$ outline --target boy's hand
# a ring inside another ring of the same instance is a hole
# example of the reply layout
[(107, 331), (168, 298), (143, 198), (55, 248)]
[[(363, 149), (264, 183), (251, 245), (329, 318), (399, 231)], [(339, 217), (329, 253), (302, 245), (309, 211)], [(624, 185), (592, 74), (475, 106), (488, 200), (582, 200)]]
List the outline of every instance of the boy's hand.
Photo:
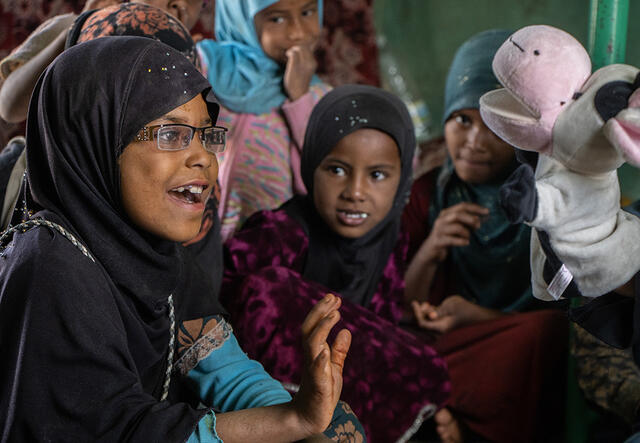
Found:
[(308, 91), (311, 80), (317, 69), (317, 64), (311, 47), (307, 45), (297, 45), (290, 48), (286, 51), (287, 61), (283, 80), (285, 92), (291, 101), (295, 101)]
[(302, 326), (303, 343), (306, 363), (299, 392), (295, 396), (293, 401), (303, 426), (313, 434), (322, 432), (329, 426), (336, 406), (340, 396), (342, 385), (342, 372), (344, 364), (351, 342), (351, 335), (349, 331), (344, 329), (339, 332), (332, 346), (327, 343), (327, 338), (330, 331), (340, 318), (338, 310), (341, 304), (341, 299), (331, 294), (327, 294), (322, 300), (317, 303), (307, 316)]

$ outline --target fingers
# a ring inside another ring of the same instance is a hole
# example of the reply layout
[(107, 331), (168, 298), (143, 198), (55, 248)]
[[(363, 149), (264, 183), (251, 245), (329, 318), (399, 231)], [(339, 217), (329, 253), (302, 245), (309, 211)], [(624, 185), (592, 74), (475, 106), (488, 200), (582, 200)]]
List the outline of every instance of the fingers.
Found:
[(438, 317), (436, 310), (433, 306), (426, 302), (421, 303), (414, 300), (411, 304), (415, 319), (419, 326), (426, 329), (430, 321), (436, 320)]
[(324, 349), (328, 349), (327, 338), (331, 330), (340, 319), (340, 314), (337, 310), (341, 304), (341, 299), (331, 294), (329, 294), (315, 305), (305, 320), (302, 326), (302, 330), (305, 352), (310, 359), (314, 360)]
[(438, 333), (443, 334), (447, 332), (451, 329), (453, 319), (449, 316), (441, 317), (434, 320), (423, 319), (419, 324), (420, 327), (427, 330)]
[(350, 331), (346, 329), (342, 329), (338, 334), (331, 348), (331, 362), (335, 365), (339, 366), (341, 372), (344, 366), (344, 362), (347, 356), (351, 343), (352, 338)]
[(302, 334), (304, 339), (310, 335), (317, 325), (319, 321), (331, 312), (337, 310), (341, 304), (341, 299), (332, 294), (327, 294), (319, 301), (318, 301), (307, 315), (302, 325)]
[(453, 319), (450, 315), (446, 315), (440, 311), (440, 307), (436, 307), (426, 302), (420, 303), (414, 300), (411, 304), (418, 326), (422, 328), (433, 332), (442, 333), (447, 332), (451, 327)]
[(437, 220), (441, 223), (452, 224), (461, 224), (471, 229), (475, 229), (479, 228), (483, 220), (489, 213), (488, 209), (485, 208), (476, 204), (464, 202), (442, 210)]

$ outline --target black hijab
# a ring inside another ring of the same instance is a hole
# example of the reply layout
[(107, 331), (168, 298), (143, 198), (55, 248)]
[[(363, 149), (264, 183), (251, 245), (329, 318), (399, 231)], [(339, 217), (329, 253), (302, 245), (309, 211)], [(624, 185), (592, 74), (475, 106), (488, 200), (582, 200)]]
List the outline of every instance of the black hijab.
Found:
[[(411, 118), (403, 102), (391, 93), (374, 87), (361, 85), (344, 85), (334, 89), (319, 101), (312, 112), (306, 131), (301, 163), (301, 174), (309, 195), (305, 197), (295, 197), (283, 205), (285, 211), (300, 222), (309, 237), (309, 249), (303, 274), (305, 278), (321, 283), (351, 301), (366, 307), (370, 302), (386, 264), (398, 238), (402, 212), (408, 197), (411, 185), (412, 163), (416, 142)], [(383, 220), (364, 236), (356, 239), (349, 239), (339, 236), (328, 228), (316, 211), (313, 200), (314, 171), (341, 139), (357, 130), (365, 128), (380, 130), (392, 137), (398, 146), (401, 163), (401, 177), (392, 207)]]
[[(1, 431), (15, 440), (52, 440), (115, 441), (143, 436), (145, 441), (184, 441), (204, 413), (183, 379), (174, 374), (166, 390), (175, 354), (172, 337), (185, 348), (189, 345), (175, 333), (183, 322), (224, 313), (215, 297), (211, 270), (203, 271), (198, 258), (182, 245), (161, 239), (134, 226), (122, 206), (118, 158), (142, 126), (202, 94), (214, 122), (219, 108), (207, 82), (187, 59), (173, 48), (152, 39), (140, 37), (106, 37), (77, 45), (63, 52), (40, 77), (32, 95), (27, 123), (27, 188), (35, 218), (56, 223), (76, 237), (95, 259), (95, 266), (56, 230), (41, 227), (25, 234), (16, 233), (0, 259), (0, 344), (8, 363), (0, 369), (0, 379), (6, 389), (0, 396), (0, 409), (9, 412), (0, 418)], [(206, 248), (201, 252), (206, 259), (212, 250)]]
[[(27, 123), (27, 178), (31, 196), (36, 207), (52, 212), (62, 220), (61, 224), (75, 234), (88, 248), (122, 292), (151, 307), (178, 286), (181, 275), (192, 271), (189, 267), (193, 258), (181, 245), (155, 237), (137, 228), (131, 223), (122, 206), (120, 187), (119, 155), (144, 125), (189, 101), (198, 94), (204, 94), (212, 121), (216, 120), (219, 107), (207, 81), (185, 57), (167, 45), (143, 37), (105, 37), (70, 48), (42, 76), (34, 90)], [(178, 303), (184, 316), (193, 318), (223, 312), (212, 297), (204, 297), (194, 306), (187, 302), (195, 297), (184, 297)], [(207, 277), (200, 283), (212, 285)]]

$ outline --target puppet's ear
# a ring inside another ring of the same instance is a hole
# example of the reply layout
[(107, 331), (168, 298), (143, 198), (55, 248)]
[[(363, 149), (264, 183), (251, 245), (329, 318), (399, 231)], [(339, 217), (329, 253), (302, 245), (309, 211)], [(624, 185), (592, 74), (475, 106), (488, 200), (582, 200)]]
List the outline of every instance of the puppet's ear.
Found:
[[(627, 162), (637, 167), (640, 167), (640, 107), (626, 108), (620, 112), (614, 117), (608, 120), (603, 129), (605, 135)], [(638, 91), (631, 96), (629, 102), (631, 103)]]
[(541, 117), (514, 97), (507, 89), (498, 89), (485, 93), (480, 99), (480, 111), (483, 121), (495, 134), (508, 143), (523, 150), (539, 152), (545, 154), (550, 154), (552, 147), (552, 132), (553, 122)]

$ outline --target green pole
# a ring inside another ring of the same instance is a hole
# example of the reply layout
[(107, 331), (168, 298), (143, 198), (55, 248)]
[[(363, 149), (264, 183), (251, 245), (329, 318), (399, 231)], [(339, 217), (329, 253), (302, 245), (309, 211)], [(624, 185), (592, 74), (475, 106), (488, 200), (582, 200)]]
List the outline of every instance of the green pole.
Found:
[[(610, 64), (625, 63), (629, 0), (590, 0), (589, 28), (588, 33), (588, 49), (592, 62), (593, 71)], [(575, 376), (576, 366), (575, 358), (570, 353), (568, 361), (567, 398), (566, 432), (567, 431), (566, 439), (567, 443), (584, 443), (588, 441), (589, 435), (589, 424), (596, 419), (596, 414), (587, 405), (581, 393)], [(631, 188), (633, 184), (638, 182), (638, 173), (627, 165), (623, 165), (619, 170), (622, 194), (625, 195), (625, 188)], [(570, 336), (569, 340), (571, 348), (575, 341), (575, 330), (571, 325), (569, 331)], [(580, 304), (575, 298), (571, 303), (574, 307)]]
[(628, 20), (629, 0), (590, 0), (590, 11), (588, 41), (588, 50), (592, 60), (594, 71), (599, 68), (606, 65), (616, 63), (624, 63), (625, 59)]

